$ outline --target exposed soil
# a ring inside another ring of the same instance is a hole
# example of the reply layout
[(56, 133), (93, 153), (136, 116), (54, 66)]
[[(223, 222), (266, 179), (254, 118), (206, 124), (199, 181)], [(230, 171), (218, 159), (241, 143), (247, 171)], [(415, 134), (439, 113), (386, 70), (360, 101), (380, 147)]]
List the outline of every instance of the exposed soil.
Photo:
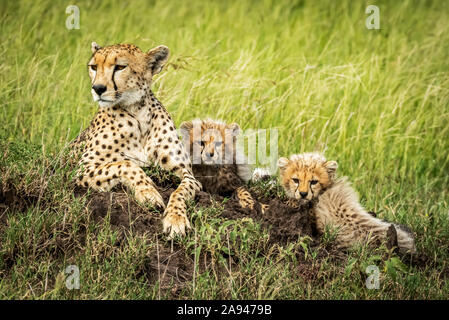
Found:
[(28, 195), (18, 191), (14, 185), (8, 181), (4, 185), (0, 185), (0, 225), (2, 225), (2, 217), (5, 215), (1, 214), (8, 209), (14, 209), (18, 211), (24, 211), (35, 203), (39, 199), (38, 195)]
[(75, 187), (74, 193), (76, 197), (81, 197), (85, 196), (87, 199), (87, 208), (95, 222), (100, 222), (108, 216), (111, 226), (120, 230), (120, 231), (141, 234), (149, 233), (150, 234), (160, 233), (160, 223), (161, 215), (156, 212), (150, 212), (149, 209), (137, 203), (125, 190), (119, 189), (109, 192), (100, 192), (89, 190), (85, 188)]
[[(97, 192), (76, 186), (74, 195), (78, 197), (87, 196), (87, 208), (95, 222), (99, 222), (108, 217), (111, 225), (124, 233), (131, 232), (137, 234), (146, 234), (150, 237), (158, 237), (160, 242), (158, 248), (151, 251), (148, 256), (148, 260), (143, 263), (141, 272), (152, 282), (160, 279), (161, 286), (174, 291), (182, 288), (184, 283), (192, 278), (193, 257), (187, 256), (184, 251), (174, 243), (171, 246), (164, 241), (162, 234), (162, 212), (151, 210), (139, 204), (124, 190), (119, 188), (111, 192)], [(295, 242), (299, 237), (307, 235), (312, 237), (312, 227), (309, 219), (308, 208), (292, 208), (279, 199), (272, 198), (268, 203), (265, 197), (265, 203), (270, 205), (270, 209), (262, 215), (261, 206), (258, 202), (254, 209), (242, 208), (237, 199), (231, 198), (226, 199), (218, 195), (212, 195), (206, 192), (201, 191), (196, 194), (194, 206), (207, 208), (219, 202), (223, 207), (221, 216), (226, 219), (234, 219), (251, 218), (260, 222), (263, 227), (270, 231), (269, 245), (277, 243), (282, 245), (291, 242)], [(165, 189), (158, 189), (167, 204), (169, 197), (175, 188), (169, 187)], [(209, 257), (202, 256), (201, 260), (207, 261), (200, 266), (200, 272), (207, 268)], [(233, 262), (238, 263), (234, 258)]]
[[(265, 199), (264, 203), (269, 205), (269, 209), (262, 213), (260, 202), (258, 202), (253, 210), (246, 208), (242, 208), (236, 199), (231, 198), (224, 202), (224, 208), (222, 215), (224, 218), (231, 219), (252, 218), (260, 222), (263, 227), (269, 230), (270, 238), (271, 243), (285, 244), (289, 242), (295, 241), (301, 236), (312, 236), (312, 225), (309, 219), (309, 208), (295, 208), (288, 205), (281, 200), (274, 198), (269, 201)], [(197, 205), (207, 207), (212, 206), (211, 198), (218, 202), (222, 202), (224, 198), (217, 195), (211, 195), (205, 192), (199, 192), (196, 198)]]

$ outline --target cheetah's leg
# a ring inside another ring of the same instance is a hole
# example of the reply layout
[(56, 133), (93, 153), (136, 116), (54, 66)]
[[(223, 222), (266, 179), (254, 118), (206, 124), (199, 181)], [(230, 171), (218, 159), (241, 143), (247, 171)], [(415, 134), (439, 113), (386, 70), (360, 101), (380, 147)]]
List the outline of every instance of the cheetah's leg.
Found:
[(185, 235), (186, 228), (190, 229), (190, 223), (186, 213), (187, 209), (186, 201), (194, 198), (195, 192), (201, 190), (201, 185), (187, 169), (180, 169), (174, 172), (181, 177), (182, 181), (176, 190), (171, 195), (165, 212), (165, 216), (163, 220), (163, 231), (169, 233), (168, 238), (173, 238), (175, 234)]
[(158, 164), (164, 169), (174, 172), (181, 180), (181, 182), (177, 189), (171, 194), (164, 215), (162, 222), (163, 226), (163, 231), (168, 233), (168, 237), (172, 239), (175, 234), (180, 234), (184, 235), (186, 228), (190, 228), (190, 223), (187, 217), (187, 206), (186, 201), (194, 198), (196, 191), (201, 189), (201, 184), (194, 178), (189, 156), (185, 149), (183, 144), (179, 137), (172, 120), (170, 116), (164, 108), (159, 107), (153, 110), (149, 139), (144, 148), (149, 158), (148, 160)]
[(161, 196), (158, 191), (157, 191), (153, 182), (138, 165), (130, 161), (125, 160), (101, 165), (95, 168), (87, 167), (78, 184), (86, 186), (86, 184), (96, 190), (103, 191), (108, 191), (120, 182), (135, 193), (135, 197), (138, 202), (143, 203), (149, 202), (154, 205), (165, 209), (165, 205)]

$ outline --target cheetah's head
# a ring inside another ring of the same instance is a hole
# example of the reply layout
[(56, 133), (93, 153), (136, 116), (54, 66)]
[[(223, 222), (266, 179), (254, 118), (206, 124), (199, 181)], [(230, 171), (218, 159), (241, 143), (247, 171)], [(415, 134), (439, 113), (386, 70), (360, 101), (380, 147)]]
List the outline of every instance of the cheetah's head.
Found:
[(278, 166), (280, 170), (280, 181), (288, 196), (296, 199), (303, 203), (309, 202), (320, 195), (323, 190), (329, 187), (333, 183), (338, 165), (336, 161), (327, 161), (324, 156), (318, 153), (303, 153), (305, 154), (293, 155), (289, 159), (285, 158), (280, 158), (278, 161)]
[(169, 55), (169, 49), (162, 45), (152, 49), (146, 53), (141, 51), (137, 46), (126, 44), (120, 44), (102, 47), (93, 41), (92, 46), (92, 56), (88, 64), (88, 69), (92, 84), (92, 94), (94, 101), (98, 101), (100, 106), (105, 107), (113, 105), (121, 105), (126, 106), (138, 102), (148, 92), (153, 76), (161, 71), (167, 60)]

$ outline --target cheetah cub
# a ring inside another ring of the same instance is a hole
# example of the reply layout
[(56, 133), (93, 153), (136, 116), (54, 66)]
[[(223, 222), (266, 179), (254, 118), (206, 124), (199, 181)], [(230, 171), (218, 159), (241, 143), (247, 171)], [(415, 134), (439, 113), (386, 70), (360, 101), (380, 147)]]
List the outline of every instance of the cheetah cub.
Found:
[(288, 197), (295, 199), (301, 204), (313, 203), (314, 220), (318, 234), (323, 234), (327, 226), (336, 227), (338, 231), (336, 239), (337, 246), (343, 249), (347, 249), (357, 242), (373, 244), (386, 241), (393, 225), (397, 235), (397, 242), (400, 252), (416, 252), (413, 235), (400, 225), (392, 224), (374, 217), (366, 211), (359, 202), (357, 194), (345, 177), (340, 179), (335, 176), (338, 165), (336, 161), (327, 161), (324, 156), (318, 153), (306, 153), (297, 155), (292, 155), (289, 159), (281, 157), (278, 161), (278, 166), (280, 170), (280, 181)]
[(234, 195), (239, 201), (240, 205), (244, 208), (254, 209), (256, 202), (252, 197), (246, 186), (251, 177), (251, 169), (243, 155), (237, 147), (237, 137), (240, 132), (240, 127), (237, 123), (227, 124), (221, 121), (209, 119), (203, 120), (195, 120), (182, 123), (180, 127), (181, 133), (183, 135), (185, 148), (190, 151), (190, 156), (193, 166), (194, 177), (200, 181), (205, 191), (225, 196)]

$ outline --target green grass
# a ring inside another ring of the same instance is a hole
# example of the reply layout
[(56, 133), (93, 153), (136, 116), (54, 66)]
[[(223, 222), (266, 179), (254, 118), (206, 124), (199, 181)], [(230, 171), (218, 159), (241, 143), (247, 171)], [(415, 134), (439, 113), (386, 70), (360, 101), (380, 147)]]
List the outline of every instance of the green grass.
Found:
[[(449, 3), (438, 1), (375, 1), (380, 10), (380, 30), (367, 30), (365, 9), (372, 1), (235, 1), (104, 1), (77, 1), (81, 14), (80, 30), (67, 30), (65, 26), (67, 2), (41, 1), (1, 1), (0, 6), (0, 59), (1, 184), (14, 183), (21, 190), (47, 190), (33, 206), (23, 211), (5, 211), (6, 226), (0, 230), (0, 298), (214, 298), (339, 299), (343, 298), (392, 299), (436, 298), (448, 299), (449, 224), (448, 183), (449, 157)], [(86, 67), (92, 40), (102, 45), (124, 42), (133, 43), (146, 50), (163, 43), (171, 49), (169, 64), (154, 81), (153, 90), (173, 116), (176, 124), (197, 117), (209, 117), (238, 122), (243, 129), (277, 128), (279, 132), (279, 154), (284, 156), (305, 151), (326, 150), (327, 157), (338, 161), (340, 174), (349, 176), (360, 194), (363, 204), (383, 218), (410, 226), (417, 236), (417, 248), (430, 258), (426, 267), (402, 266), (392, 257), (363, 250), (352, 252), (343, 262), (325, 258), (310, 249), (307, 266), (315, 276), (310, 278), (297, 271), (302, 266), (293, 253), (305, 243), (266, 250), (266, 233), (253, 221), (240, 221), (220, 230), (223, 221), (215, 211), (191, 211), (192, 221), (197, 231), (176, 244), (199, 264), (194, 253), (210, 255), (217, 269), (195, 270), (195, 279), (174, 293), (152, 284), (142, 274), (150, 251), (156, 247), (154, 237), (131, 234), (117, 245), (117, 232), (106, 223), (96, 224), (89, 220), (80, 201), (73, 199), (67, 180), (73, 173), (57, 164), (54, 156), (89, 123), (97, 107), (92, 101)], [(230, 235), (230, 228), (246, 238), (246, 246), (233, 248), (239, 260), (239, 269), (228, 270), (219, 239)], [(64, 285), (64, 268), (76, 263), (81, 269), (81, 290), (68, 292)], [(364, 269), (370, 264), (377, 264), (382, 272), (380, 290), (366, 290)], [(12, 268), (6, 257), (15, 257)]]

